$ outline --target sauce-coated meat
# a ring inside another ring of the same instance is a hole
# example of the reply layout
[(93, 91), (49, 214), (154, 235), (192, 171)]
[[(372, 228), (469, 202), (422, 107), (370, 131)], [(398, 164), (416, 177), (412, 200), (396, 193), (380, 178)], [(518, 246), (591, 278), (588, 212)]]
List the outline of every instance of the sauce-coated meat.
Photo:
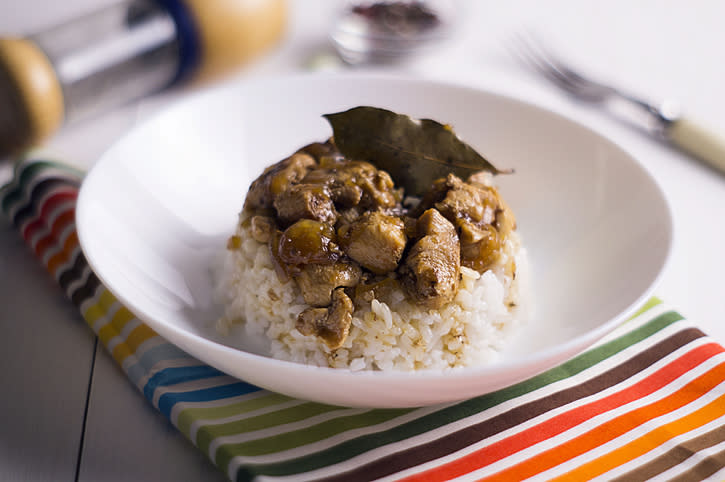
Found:
[(281, 193), (274, 199), (273, 204), (277, 212), (278, 219), (285, 225), (293, 223), (298, 220), (303, 219), (310, 219), (334, 225), (337, 218), (337, 212), (329, 191), (326, 186), (311, 184), (297, 184), (290, 187)]
[(511, 211), (501, 198), (496, 189), (486, 184), (486, 177), (482, 175), (477, 177), (473, 175), (466, 183), (452, 173), (445, 178), (437, 180), (432, 188), (419, 205), (417, 211), (434, 207), (454, 225), (459, 236), (461, 253), (461, 264), (482, 273), (497, 261), (501, 246), (507, 236), (515, 226), (515, 220)]
[(338, 230), (343, 248), (345, 253), (363, 267), (376, 274), (385, 274), (396, 270), (406, 245), (405, 224), (401, 218), (384, 214), (378, 211), (365, 213), (352, 223)]
[[(437, 180), (417, 205), (403, 204), (403, 191), (396, 188), (389, 174), (362, 160), (348, 160), (339, 153), (332, 141), (311, 144), (267, 169), (251, 185), (244, 206), (252, 238), (259, 242), (268, 244), (276, 272), (282, 282), (295, 281), (308, 308), (300, 313), (296, 325), (301, 334), (316, 335), (332, 350), (341, 347), (348, 334), (355, 303), (364, 303), (393, 292), (402, 286), (407, 295), (425, 308), (437, 309), (454, 299), (458, 292), (461, 265), (483, 272), (496, 262), (506, 237), (516, 227), (513, 215), (490, 182), (489, 174), (473, 175), (465, 182), (452, 174)], [(230, 249), (240, 249), (242, 239), (230, 239)]]
[(333, 290), (339, 287), (352, 287), (358, 284), (361, 278), (362, 274), (360, 267), (352, 262), (344, 262), (340, 261), (330, 265), (312, 264), (304, 265), (301, 269), (294, 277), (294, 279), (301, 291), (304, 299), (307, 304), (317, 307), (323, 307), (330, 304)]
[(342, 207), (350, 207), (359, 205), (363, 208), (369, 210), (394, 208), (401, 200), (400, 195), (394, 188), (393, 181), (385, 171), (380, 171), (368, 162), (343, 160), (336, 158), (326, 158), (326, 161), (321, 163), (320, 168), (309, 171), (301, 182), (326, 185), (330, 189), (331, 195), (336, 204)]
[(327, 308), (308, 308), (299, 315), (296, 322), (296, 327), (303, 335), (316, 335), (326, 343), (330, 349), (337, 349), (342, 345), (349, 334), (354, 306), (351, 299), (347, 296), (342, 288), (338, 288), (333, 292), (330, 306)]
[(457, 293), (460, 275), (460, 245), (454, 226), (435, 209), (431, 208), (424, 212), (417, 221), (418, 239), (408, 253), (400, 270), (403, 284), (410, 296), (429, 309), (436, 309), (451, 301)]
[(315, 159), (308, 154), (299, 152), (265, 169), (262, 175), (255, 180), (250, 187), (245, 201), (244, 208), (253, 210), (258, 209), (267, 209), (273, 207), (273, 202), (276, 197), (290, 186), (300, 181), (307, 173), (310, 168), (315, 165)]

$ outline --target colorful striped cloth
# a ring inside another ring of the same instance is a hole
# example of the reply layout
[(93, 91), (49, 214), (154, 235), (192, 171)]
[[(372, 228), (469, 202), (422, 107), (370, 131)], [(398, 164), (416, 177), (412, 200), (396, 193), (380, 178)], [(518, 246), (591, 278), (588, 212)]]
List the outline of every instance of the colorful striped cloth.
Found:
[(127, 375), (148, 400), (232, 480), (302, 480), (445, 480), (457, 478), (495, 480), (545, 479), (674, 480), (725, 479), (725, 352), (720, 346), (658, 300), (651, 300), (637, 315), (596, 346), (556, 368), (502, 390), (462, 402), (422, 408), (377, 410), (328, 406), (279, 395), (239, 381), (201, 363), (161, 338), (119, 303), (90, 270), (78, 245), (73, 211), (82, 174), (56, 163), (36, 161), (20, 165), (12, 182), (0, 190), (0, 206)]

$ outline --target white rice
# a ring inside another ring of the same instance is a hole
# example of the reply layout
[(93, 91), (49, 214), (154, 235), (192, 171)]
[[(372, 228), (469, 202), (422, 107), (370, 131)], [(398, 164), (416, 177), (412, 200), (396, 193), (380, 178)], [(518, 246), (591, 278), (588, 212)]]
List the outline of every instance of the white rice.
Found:
[[(224, 334), (231, 333), (230, 326), (241, 322), (249, 335), (265, 335), (271, 342), (271, 357), (313, 365), (360, 370), (394, 370), (409, 371), (427, 368), (442, 369), (482, 364), (493, 360), (507, 338), (515, 331), (526, 314), (526, 298), (528, 271), (526, 253), (516, 232), (512, 232), (503, 247), (498, 264), (482, 274), (462, 266), (460, 287), (455, 299), (438, 310), (424, 310), (406, 298), (402, 291), (397, 291), (385, 299), (375, 299), (354, 311), (350, 332), (342, 347), (332, 350), (314, 335), (302, 335), (295, 327), (298, 314), (308, 307), (294, 281), (281, 283), (274, 269), (268, 246), (254, 240), (240, 221), (236, 234), (242, 239), (240, 248), (226, 251), (217, 279), (216, 296), (225, 307), (224, 315), (217, 323), (217, 329)], [(506, 276), (504, 267), (513, 255), (515, 263), (515, 276)]]

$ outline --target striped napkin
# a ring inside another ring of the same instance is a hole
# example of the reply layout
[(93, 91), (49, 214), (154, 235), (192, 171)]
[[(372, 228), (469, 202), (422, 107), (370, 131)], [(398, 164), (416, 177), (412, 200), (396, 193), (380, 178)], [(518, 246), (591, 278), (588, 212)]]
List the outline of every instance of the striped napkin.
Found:
[(725, 352), (720, 346), (658, 300), (650, 300), (639, 313), (596, 346), (556, 368), (502, 390), (462, 402), (422, 408), (377, 410), (328, 406), (269, 392), (228, 376), (200, 362), (164, 340), (119, 303), (91, 271), (81, 252), (75, 230), (74, 209), (82, 174), (55, 162), (33, 161), (19, 165), (13, 181), (0, 190), (0, 206), (131, 381), (161, 413), (232, 480), (331, 480), (349, 481), (379, 479), (429, 480), (467, 479), (514, 480), (527, 479), (678, 480), (725, 479)]

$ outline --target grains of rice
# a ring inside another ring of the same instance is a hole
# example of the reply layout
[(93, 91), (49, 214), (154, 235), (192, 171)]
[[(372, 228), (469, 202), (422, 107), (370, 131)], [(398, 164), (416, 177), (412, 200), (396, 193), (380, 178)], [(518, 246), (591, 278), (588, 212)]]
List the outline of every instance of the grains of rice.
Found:
[[(407, 298), (403, 291), (395, 291), (381, 299), (375, 299), (354, 311), (350, 332), (342, 347), (332, 351), (314, 335), (302, 335), (295, 327), (297, 316), (307, 307), (294, 280), (283, 283), (277, 277), (267, 245), (257, 242), (240, 221), (236, 234), (241, 240), (237, 249), (226, 250), (217, 276), (216, 297), (225, 307), (224, 314), (216, 326), (220, 333), (229, 335), (231, 324), (242, 323), (249, 334), (266, 336), (271, 342), (271, 357), (312, 365), (358, 370), (395, 370), (442, 369), (482, 364), (494, 359), (504, 342), (526, 316), (528, 267), (526, 253), (516, 232), (511, 233), (501, 250), (498, 263), (482, 274), (462, 266), (460, 288), (454, 300), (437, 310), (425, 310)], [(505, 267), (513, 256), (516, 274), (507, 276)]]

